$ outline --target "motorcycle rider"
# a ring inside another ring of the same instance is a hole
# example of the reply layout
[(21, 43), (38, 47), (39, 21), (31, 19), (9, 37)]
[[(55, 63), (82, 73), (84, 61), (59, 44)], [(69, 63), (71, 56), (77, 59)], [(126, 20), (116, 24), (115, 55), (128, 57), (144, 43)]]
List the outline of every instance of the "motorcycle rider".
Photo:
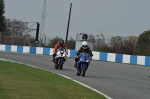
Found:
[(92, 55), (93, 57), (92, 51), (90, 49), (90, 47), (89, 47), (87, 42), (85, 40), (84, 42), (83, 40), (82, 45), (76, 54), (75, 59), (75, 63), (74, 67), (77, 67), (77, 64), (79, 59), (79, 55), (81, 52), (85, 52), (90, 54), (90, 62), (92, 59)]
[(60, 39), (58, 43), (56, 43), (54, 48), (53, 51), (53, 58), (52, 62), (54, 62), (54, 58), (56, 57), (57, 49), (60, 49), (58, 48), (63, 47), (65, 49), (67, 56), (68, 54), (68, 50), (66, 44), (65, 44), (63, 39)]

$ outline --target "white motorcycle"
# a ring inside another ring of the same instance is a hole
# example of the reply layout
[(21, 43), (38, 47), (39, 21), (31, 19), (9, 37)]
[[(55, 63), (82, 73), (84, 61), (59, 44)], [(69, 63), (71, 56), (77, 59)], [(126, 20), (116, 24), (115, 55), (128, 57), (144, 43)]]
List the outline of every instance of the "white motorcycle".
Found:
[(55, 59), (54, 60), (55, 69), (59, 69), (62, 70), (63, 66), (63, 65), (66, 60), (67, 55), (65, 49), (61, 47), (61, 48), (58, 49), (56, 55)]

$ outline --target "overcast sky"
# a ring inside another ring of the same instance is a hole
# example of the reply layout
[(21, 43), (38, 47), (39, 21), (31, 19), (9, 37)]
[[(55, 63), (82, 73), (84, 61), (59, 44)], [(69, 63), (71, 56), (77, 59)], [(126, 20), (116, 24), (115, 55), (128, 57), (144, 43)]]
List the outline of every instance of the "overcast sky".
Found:
[[(72, 12), (71, 16), (69, 34), (69, 38), (71, 35), (74, 39), (75, 38), (77, 33), (87, 33), (95, 35), (100, 34), (102, 29), (102, 32), (106, 38), (107, 39), (108, 37), (120, 35), (121, 36), (128, 36), (133, 35), (138, 36), (144, 31), (150, 29), (150, 0), (47, 0), (47, 4), (45, 29), (44, 33), (49, 37), (53, 37), (57, 35), (59, 35), (59, 37), (65, 38), (67, 27), (69, 12), (70, 3), (72, 3)], [(6, 10), (5, 16), (8, 18), (15, 18), (19, 20), (30, 22), (37, 22), (41, 23), (42, 19), (42, 13), (44, 0), (5, 0), (5, 12)]]

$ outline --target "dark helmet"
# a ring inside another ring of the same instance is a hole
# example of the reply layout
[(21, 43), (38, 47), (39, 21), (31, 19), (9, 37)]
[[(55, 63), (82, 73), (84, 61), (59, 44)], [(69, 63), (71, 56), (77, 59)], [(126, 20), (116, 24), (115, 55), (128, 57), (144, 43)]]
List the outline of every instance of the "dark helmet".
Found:
[(64, 44), (64, 40), (62, 39), (60, 39), (59, 44), (61, 46), (65, 45)]

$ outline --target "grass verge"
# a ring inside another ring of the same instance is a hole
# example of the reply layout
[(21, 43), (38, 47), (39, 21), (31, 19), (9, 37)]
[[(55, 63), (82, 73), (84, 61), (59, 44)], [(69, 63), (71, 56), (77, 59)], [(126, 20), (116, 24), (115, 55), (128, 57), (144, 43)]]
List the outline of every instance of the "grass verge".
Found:
[(70, 80), (53, 73), (43, 70), (16, 63), (13, 63), (4, 61), (0, 61), (0, 95), (1, 99), (106, 99), (105, 97), (83, 86)]

